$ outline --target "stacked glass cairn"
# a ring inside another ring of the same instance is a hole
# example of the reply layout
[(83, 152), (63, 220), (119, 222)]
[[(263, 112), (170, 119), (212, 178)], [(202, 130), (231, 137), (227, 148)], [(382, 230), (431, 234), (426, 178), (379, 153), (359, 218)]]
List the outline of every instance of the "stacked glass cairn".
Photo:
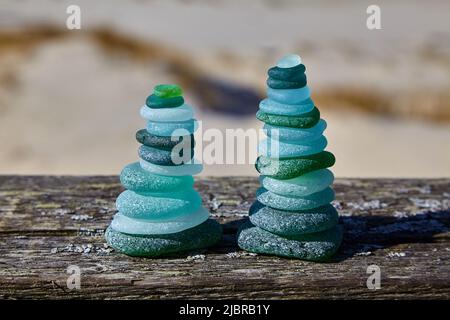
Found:
[(257, 190), (256, 199), (249, 211), (249, 222), (243, 224), (238, 233), (238, 244), (242, 249), (257, 253), (282, 256), (313, 261), (325, 261), (335, 254), (342, 240), (342, 229), (338, 222), (338, 213), (331, 203), (336, 195), (331, 187), (334, 177), (329, 169), (336, 161), (332, 153), (325, 151), (327, 141), (323, 134), (326, 127), (326, 121), (320, 118), (320, 113), (310, 97), (310, 90), (307, 84), (306, 69), (298, 55), (288, 55), (280, 60), (277, 65), (268, 70), (267, 90), (268, 98), (261, 102), (256, 117), (265, 124), (264, 129), (268, 138), (259, 144), (256, 168), (261, 175), (260, 180), (261, 187)]
[(195, 140), (193, 135), (198, 126), (191, 106), (185, 103), (181, 88), (176, 85), (157, 85), (140, 111), (141, 116), (147, 120), (147, 128), (136, 132), (136, 139), (141, 145), (138, 152), (140, 160), (125, 167), (120, 174), (120, 182), (126, 190), (119, 195), (116, 201), (118, 211), (106, 232), (106, 240), (115, 249), (128, 255), (135, 256), (157, 257), (207, 247), (216, 243), (222, 238), (222, 228), (217, 222), (209, 218), (209, 211), (202, 206), (202, 199), (194, 189), (193, 175), (200, 173), (203, 167), (193, 158)]

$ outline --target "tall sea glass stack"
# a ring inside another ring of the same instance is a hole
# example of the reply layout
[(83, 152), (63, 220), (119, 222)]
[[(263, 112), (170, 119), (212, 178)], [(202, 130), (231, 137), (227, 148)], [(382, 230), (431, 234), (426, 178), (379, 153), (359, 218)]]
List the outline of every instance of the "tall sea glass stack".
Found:
[(331, 203), (334, 199), (334, 193), (331, 187), (334, 177), (329, 168), (336, 162), (333, 154), (324, 150), (328, 143), (323, 134), (326, 127), (326, 121), (320, 118), (320, 113), (310, 97), (310, 90), (307, 84), (306, 69), (298, 55), (289, 55), (279, 60), (277, 65), (268, 70), (267, 90), (268, 98), (261, 102), (256, 117), (264, 123), (264, 129), (269, 138), (259, 144), (256, 168), (261, 175), (260, 180), (261, 187), (257, 191), (255, 201), (249, 211), (249, 222), (243, 225), (238, 234), (238, 244), (242, 249), (257, 253), (282, 256), (314, 261), (326, 261), (337, 251), (342, 239), (342, 230), (338, 222), (338, 213)]
[(209, 218), (209, 211), (202, 206), (201, 196), (193, 189), (194, 181), (192, 176), (201, 172), (203, 166), (194, 160), (194, 133), (197, 128), (197, 122), (193, 117), (193, 108), (184, 102), (181, 87), (174, 85), (157, 85), (140, 111), (141, 116), (147, 120), (147, 128), (137, 131), (136, 138), (141, 145), (138, 152), (140, 160), (125, 167), (120, 174), (120, 182), (126, 190), (120, 194), (116, 201), (118, 211), (106, 232), (106, 240), (115, 249), (128, 255), (154, 257), (172, 254), (211, 246), (220, 240), (222, 235), (221, 225)]

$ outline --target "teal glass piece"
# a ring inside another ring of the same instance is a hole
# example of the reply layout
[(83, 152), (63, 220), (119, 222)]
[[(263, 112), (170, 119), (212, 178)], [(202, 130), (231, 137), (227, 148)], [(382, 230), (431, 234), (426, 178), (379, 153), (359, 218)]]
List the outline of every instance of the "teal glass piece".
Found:
[(320, 170), (316, 170), (294, 178), (281, 180), (265, 176), (260, 176), (260, 183), (264, 188), (273, 193), (284, 196), (293, 197), (297, 197), (306, 196), (321, 191), (330, 186), (331, 186), (334, 180), (334, 175), (329, 169), (322, 169)]
[(194, 180), (192, 176), (164, 176), (153, 174), (141, 168), (139, 161), (126, 166), (120, 174), (120, 181), (124, 188), (140, 193), (160, 192), (177, 191), (191, 189), (194, 184)]
[(205, 248), (213, 245), (220, 241), (222, 237), (222, 226), (214, 220), (209, 219), (204, 222), (194, 227), (175, 233), (151, 235), (134, 235), (122, 233), (110, 227), (106, 230), (105, 237), (108, 244), (116, 250), (127, 255), (142, 257), (156, 257), (171, 256), (189, 251)]
[(184, 104), (184, 98), (181, 96), (166, 98), (159, 97), (154, 94), (149, 95), (146, 100), (146, 105), (150, 108), (156, 109), (161, 108), (169, 108), (178, 107)]
[(195, 119), (191, 119), (191, 120), (175, 122), (160, 122), (148, 121), (146, 129), (150, 134), (160, 136), (183, 136), (191, 134), (195, 132), (198, 128), (198, 124)]
[(302, 60), (300, 56), (296, 54), (290, 54), (283, 57), (277, 61), (277, 67), (282, 68), (291, 68), (301, 64), (302, 62)]
[(265, 113), (270, 114), (289, 116), (300, 116), (313, 110), (314, 108), (314, 102), (309, 98), (299, 104), (285, 104), (269, 99), (265, 99), (260, 102), (259, 106), (259, 110)]
[(249, 217), (252, 224), (265, 230), (283, 237), (292, 238), (302, 234), (314, 233), (323, 231), (334, 227), (338, 222), (338, 214), (335, 208), (330, 204), (309, 210), (303, 211), (289, 211), (270, 208), (257, 201), (251, 205), (249, 212)]
[(154, 164), (141, 158), (139, 162), (141, 167), (145, 170), (155, 174), (166, 176), (184, 176), (188, 175), (190, 176), (195, 175), (201, 172), (204, 166), (195, 159), (193, 159), (191, 163), (186, 163), (181, 165), (173, 166), (166, 166)]
[(303, 234), (296, 237), (290, 238), (283, 237), (254, 226), (249, 222), (242, 225), (238, 232), (238, 244), (240, 248), (252, 252), (258, 253), (312, 261), (319, 262), (329, 261), (337, 251), (342, 241), (343, 229), (339, 224), (333, 228), (320, 232), (309, 234)]
[(202, 201), (200, 196), (194, 189), (182, 190), (184, 191), (161, 193), (139, 194), (127, 189), (121, 193), (116, 200), (116, 207), (121, 215), (131, 218), (152, 220), (152, 221), (168, 219), (185, 215), (197, 210), (200, 206)]
[(291, 81), (289, 82), (303, 81), (306, 77), (305, 73), (306, 69), (306, 67), (302, 64), (300, 64), (290, 68), (281, 68), (277, 66), (273, 67), (268, 70), (268, 74), (269, 78), (282, 81)]
[(312, 127), (303, 129), (304, 128), (297, 128), (277, 126), (265, 124), (263, 128), (267, 136), (273, 139), (285, 142), (297, 144), (301, 144), (303, 142), (307, 142), (312, 141), (318, 139), (322, 135), (325, 130), (327, 126), (326, 121), (321, 118), (318, 123)]
[(327, 146), (327, 140), (322, 134), (318, 139), (304, 142), (300, 142), (301, 144), (288, 143), (286, 142), (270, 139), (265, 139), (260, 142), (258, 146), (258, 155), (260, 155), (271, 158), (292, 158), (311, 155), (322, 152)]
[(291, 211), (307, 210), (319, 207), (329, 203), (333, 201), (335, 196), (334, 191), (329, 187), (319, 192), (311, 194), (306, 196), (300, 197), (292, 197), (282, 196), (269, 191), (262, 187), (257, 190), (256, 195), (257, 200), (263, 204), (272, 208), (277, 209)]
[(301, 88), (291, 89), (279, 89), (267, 88), (267, 94), (269, 98), (276, 101), (280, 103), (289, 104), (301, 104), (305, 100), (309, 98), (311, 93), (309, 86), (305, 86)]
[(193, 109), (189, 104), (184, 104), (181, 106), (172, 108), (168, 108), (152, 109), (146, 106), (141, 106), (140, 113), (141, 117), (150, 121), (159, 122), (174, 122), (187, 121), (192, 119), (194, 115)]
[(266, 81), (267, 86), (274, 89), (290, 89), (301, 88), (307, 85), (307, 78), (304, 74), (303, 79), (299, 79), (296, 81), (288, 81), (280, 80), (269, 77)]
[(130, 218), (120, 213), (116, 214), (111, 224), (113, 229), (122, 233), (138, 235), (145, 235), (166, 234), (177, 233), (196, 226), (206, 221), (209, 217), (209, 213), (203, 206), (198, 209), (190, 213), (174, 218), (157, 221), (151, 221), (147, 220)]

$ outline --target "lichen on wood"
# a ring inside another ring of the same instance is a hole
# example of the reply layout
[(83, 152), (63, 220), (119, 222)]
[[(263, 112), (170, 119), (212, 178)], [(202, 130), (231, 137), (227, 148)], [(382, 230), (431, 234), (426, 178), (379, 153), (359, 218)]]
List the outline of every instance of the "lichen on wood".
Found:
[[(250, 205), (254, 200), (258, 180), (253, 177), (224, 177), (199, 179), (196, 184), (206, 206), (224, 227), (224, 238), (218, 245), (209, 249), (161, 259), (132, 258), (119, 254), (105, 244), (103, 233), (116, 210), (113, 202), (122, 189), (118, 177), (104, 176), (0, 176), (0, 298), (84, 298), (101, 299), (234, 298), (278, 298), (282, 299), (329, 298), (450, 298), (450, 179), (409, 180), (405, 179), (337, 179), (334, 185), (336, 193), (335, 205), (341, 215), (340, 219), (345, 228), (344, 243), (332, 262), (321, 264), (245, 253), (236, 246), (235, 237), (236, 230), (245, 220)], [(368, 265), (377, 264), (381, 271), (381, 290), (369, 290), (366, 285)], [(67, 288), (67, 268), (72, 265), (80, 266), (81, 274), (80, 290)]]

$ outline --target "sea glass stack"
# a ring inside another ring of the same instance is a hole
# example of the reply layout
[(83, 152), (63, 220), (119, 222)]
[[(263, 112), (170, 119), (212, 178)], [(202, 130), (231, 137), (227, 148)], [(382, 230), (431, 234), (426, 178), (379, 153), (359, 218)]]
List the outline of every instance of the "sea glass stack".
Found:
[(264, 123), (264, 129), (268, 138), (259, 144), (256, 168), (260, 174), (260, 187), (257, 191), (256, 198), (249, 211), (249, 222), (243, 224), (238, 233), (238, 244), (242, 249), (256, 253), (274, 255), (313, 261), (326, 261), (337, 251), (342, 239), (342, 230), (338, 223), (338, 213), (331, 203), (335, 196), (331, 186), (335, 177), (329, 169), (335, 162), (333, 154), (325, 150), (327, 141), (323, 134), (327, 124), (320, 116), (319, 111), (310, 97), (310, 90), (307, 84), (306, 69), (298, 55), (289, 55), (279, 60), (277, 65), (268, 70), (267, 90), (268, 98), (261, 101), (256, 117)]
[(138, 151), (139, 161), (125, 166), (120, 175), (120, 182), (126, 190), (119, 195), (116, 201), (118, 211), (106, 232), (106, 240), (114, 249), (131, 256), (139, 256), (154, 257), (174, 254), (211, 246), (220, 240), (222, 235), (221, 225), (209, 218), (209, 211), (202, 206), (202, 199), (194, 189), (194, 175), (202, 171), (202, 165), (194, 160), (194, 133), (197, 128), (197, 122), (193, 117), (193, 108), (184, 102), (181, 88), (176, 85), (158, 85), (147, 99), (145, 104), (140, 110), (141, 116), (147, 120), (147, 127), (136, 132), (136, 139), (141, 145)]

